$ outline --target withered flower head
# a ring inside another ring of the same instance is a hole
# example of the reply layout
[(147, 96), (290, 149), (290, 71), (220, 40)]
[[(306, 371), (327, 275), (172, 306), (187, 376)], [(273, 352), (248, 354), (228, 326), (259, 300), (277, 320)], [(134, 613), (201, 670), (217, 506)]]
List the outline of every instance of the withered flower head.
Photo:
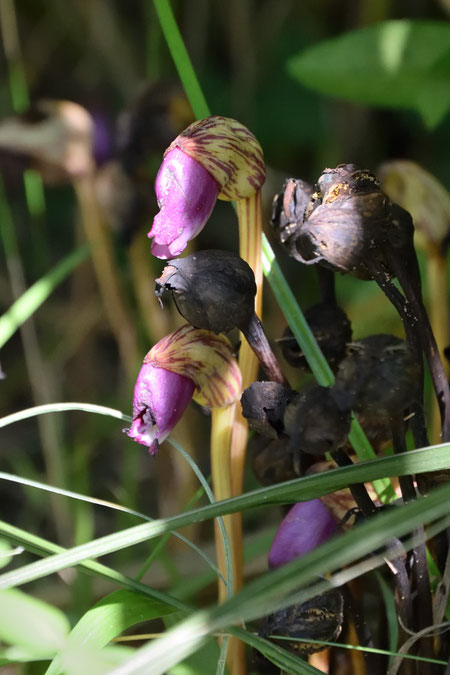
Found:
[(392, 335), (378, 334), (348, 344), (348, 355), (340, 364), (334, 387), (336, 390), (345, 391), (352, 402), (353, 409), (367, 421), (371, 420), (380, 422), (395, 417), (402, 417), (414, 400), (420, 369), (416, 355), (406, 342)]
[(280, 437), (284, 430), (283, 418), (287, 405), (297, 398), (298, 395), (296, 391), (289, 389), (276, 382), (254, 382), (244, 391), (241, 398), (242, 412), (243, 416), (247, 419), (251, 428), (266, 437), (276, 439)]
[[(337, 589), (332, 589), (312, 598), (304, 603), (293, 605), (269, 615), (265, 620), (260, 634), (264, 637), (273, 636), (308, 639), (322, 641), (335, 641), (340, 634), (343, 622), (343, 597)], [(286, 645), (294, 653), (302, 657), (320, 651), (326, 647), (316, 643), (283, 641), (282, 646)]]
[(312, 185), (299, 179), (290, 178), (285, 181), (283, 187), (283, 191), (274, 197), (272, 209), (271, 223), (280, 241), (286, 248), (289, 254), (296, 258), (295, 240), (299, 230), (304, 220), (306, 208), (310, 204), (314, 189)]
[(329, 452), (333, 452), (344, 444), (350, 429), (351, 418), (349, 396), (343, 391), (336, 391), (326, 387), (316, 386), (299, 393), (299, 397), (287, 406), (284, 416), (284, 424), (285, 432), (290, 438), (290, 448), (296, 457), (302, 452), (314, 455), (323, 455)]
[(207, 250), (198, 252), (184, 258), (171, 260), (164, 269), (162, 276), (156, 280), (156, 294), (159, 298), (165, 290), (171, 291), (178, 310), (186, 320), (196, 327), (212, 331), (216, 333), (227, 332), (236, 327), (247, 327), (254, 312), (254, 302), (256, 287), (253, 271), (247, 263), (235, 253), (217, 250)]
[[(343, 310), (335, 304), (329, 303), (319, 303), (312, 306), (305, 311), (305, 318), (319, 346), (331, 368), (335, 371), (339, 363), (345, 355), (346, 345), (351, 340), (352, 334), (351, 324)], [(305, 370), (309, 372), (309, 366), (298, 343), (288, 326), (279, 342), (284, 357), (291, 366)]]
[(0, 124), (0, 149), (29, 158), (40, 172), (45, 180), (50, 183), (66, 182), (90, 173), (94, 167), (93, 150), (94, 124), (91, 116), (85, 108), (71, 101), (57, 100), (42, 100), (34, 103), (33, 107), (23, 114), (2, 120)]
[(381, 255), (378, 249), (381, 241), (385, 238), (391, 217), (391, 205), (387, 197), (381, 190), (377, 179), (371, 172), (360, 169), (352, 164), (340, 165), (335, 169), (326, 169), (317, 183), (322, 202), (308, 215), (307, 211), (305, 220), (296, 237), (296, 247), (302, 259), (309, 263), (320, 262), (336, 271), (348, 272), (362, 279), (371, 279), (371, 274), (367, 261), (373, 261), (374, 256)]

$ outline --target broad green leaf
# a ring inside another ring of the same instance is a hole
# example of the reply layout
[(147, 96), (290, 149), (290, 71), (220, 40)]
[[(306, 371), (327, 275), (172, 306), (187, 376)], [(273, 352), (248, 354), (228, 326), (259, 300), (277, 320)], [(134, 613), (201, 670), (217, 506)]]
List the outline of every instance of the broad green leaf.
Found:
[(443, 119), (450, 107), (450, 25), (444, 22), (404, 20), (392, 20), (352, 31), (310, 47), (288, 61), (287, 67), (291, 75), (305, 85), (322, 93), (371, 105), (395, 108), (413, 108), (421, 114), (427, 126), (434, 127)]
[(8, 590), (0, 591), (0, 640), (14, 646), (20, 647), (36, 656), (51, 657), (57, 650), (63, 646), (70, 629), (69, 621), (61, 611), (49, 605), (18, 590), (10, 589)]
[[(158, 618), (174, 612), (174, 608), (162, 602), (148, 598), (141, 594), (126, 590), (120, 590), (112, 593), (101, 600), (83, 616), (70, 633), (68, 640), (67, 654), (76, 651), (75, 647), (82, 646), (99, 649), (103, 647), (129, 627), (147, 620)], [(62, 663), (66, 663), (66, 656), (63, 652), (55, 658), (47, 671), (47, 675), (63, 672)]]
[(113, 646), (100, 649), (83, 645), (71, 645), (63, 653), (62, 669), (57, 671), (69, 675), (105, 675), (132, 655), (134, 650), (128, 647), (122, 646)]

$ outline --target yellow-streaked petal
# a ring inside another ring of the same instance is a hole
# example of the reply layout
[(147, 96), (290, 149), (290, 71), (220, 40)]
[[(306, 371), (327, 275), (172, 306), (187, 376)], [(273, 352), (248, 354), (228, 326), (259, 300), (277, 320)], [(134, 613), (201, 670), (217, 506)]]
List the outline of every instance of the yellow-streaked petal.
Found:
[(215, 179), (221, 188), (219, 199), (230, 201), (246, 198), (250, 196), (260, 189), (265, 180), (265, 166), (262, 148), (254, 135), (243, 125), (234, 119), (218, 116), (212, 116), (193, 123), (176, 138), (166, 151), (166, 153), (177, 147), (201, 164)]
[(204, 405), (210, 408), (222, 407), (232, 404), (240, 398), (241, 392), (241, 374), (236, 360), (233, 355), (231, 342), (223, 335), (216, 335), (209, 331), (195, 328), (189, 324), (185, 324), (181, 328), (162, 339), (150, 350), (144, 359), (144, 363), (151, 363), (156, 366), (179, 374), (189, 378), (194, 382), (196, 389), (193, 397), (200, 405)]

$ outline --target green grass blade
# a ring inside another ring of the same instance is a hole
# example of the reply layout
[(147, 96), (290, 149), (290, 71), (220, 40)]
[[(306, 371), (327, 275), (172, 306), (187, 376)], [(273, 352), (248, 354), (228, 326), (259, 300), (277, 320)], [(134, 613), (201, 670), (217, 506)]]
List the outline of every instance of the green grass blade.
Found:
[[(315, 581), (319, 575), (329, 574), (362, 558), (388, 541), (394, 536), (403, 536), (419, 524), (438, 520), (433, 532), (449, 527), (448, 500), (450, 493), (450, 484), (434, 490), (428, 497), (394, 509), (364, 523), (327, 542), (310, 553), (258, 578), (222, 605), (198, 612), (179, 624), (153, 643), (144, 646), (127, 662), (113, 671), (112, 675), (135, 675), (147, 672), (151, 663), (152, 675), (160, 675), (198, 648), (208, 634), (225, 629), (236, 622), (252, 620), (264, 615), (273, 610), (296, 602), (303, 602), (330, 587), (337, 586), (384, 562), (383, 554), (371, 557), (331, 577), (329, 582), (325, 580)], [(412, 540), (405, 544), (408, 548), (415, 544)]]
[[(0, 471), (0, 480), (5, 480), (26, 486), (31, 487), (77, 500), (105, 507), (114, 510), (129, 514), (147, 522), (153, 522), (155, 519), (137, 511), (115, 503), (60, 488), (55, 487), (36, 481), (17, 476)], [(170, 535), (176, 537), (197, 553), (223, 582), (226, 583), (217, 567), (213, 561), (200, 547), (183, 535), (171, 530)]]
[(84, 412), (109, 416), (123, 421), (129, 423), (132, 421), (131, 417), (122, 413), (121, 411), (104, 406), (94, 404), (73, 402), (61, 402), (36, 406), (13, 413), (0, 419), (0, 428), (4, 427), (35, 416), (59, 412), (75, 411)]
[[(385, 476), (398, 476), (443, 469), (448, 467), (449, 444), (442, 445), (375, 460), (329, 471), (325, 473), (313, 475), (261, 489), (168, 518), (142, 524), (108, 535), (73, 548), (50, 558), (35, 562), (0, 576), (0, 589), (22, 584), (77, 564), (87, 559), (94, 558), (137, 544), (163, 534), (167, 531), (226, 514), (275, 503), (286, 503), (309, 500), (358, 482), (369, 481)], [(429, 497), (418, 502), (421, 506), (428, 503)], [(450, 496), (450, 486), (444, 486)]]
[(88, 258), (90, 250), (89, 246), (85, 245), (77, 249), (71, 253), (61, 261), (49, 272), (36, 282), (19, 298), (12, 305), (0, 318), (0, 348), (5, 344), (22, 324), (41, 306), (60, 283), (80, 264)]
[[(80, 564), (80, 568), (83, 572), (100, 577), (128, 589), (140, 592), (148, 597), (167, 604), (168, 605), (184, 612), (190, 611), (190, 607), (176, 598), (165, 593), (155, 590), (148, 586), (104, 565), (91, 560), (88, 560)], [(60, 554), (66, 551), (64, 548), (3, 521), (0, 521), (0, 534), (12, 542), (19, 544), (27, 550), (40, 556), (44, 556)]]
[[(302, 350), (314, 376), (319, 384), (323, 386), (331, 386), (334, 382), (334, 376), (318, 344), (314, 337), (297, 302), (281, 270), (267, 237), (263, 234), (262, 255), (263, 272), (269, 283), (287, 322)], [(356, 418), (353, 416), (352, 424), (349, 439), (359, 459), (363, 461), (372, 459), (376, 456), (365, 434)], [(375, 489), (379, 495), (383, 497), (383, 501), (389, 501), (397, 497), (388, 478), (374, 481)]]
[(195, 116), (200, 119), (208, 116), (211, 114), (196, 75), (173, 14), (170, 4), (167, 0), (154, 0), (154, 4), (160, 24), (179, 75), (184, 88), (193, 110)]

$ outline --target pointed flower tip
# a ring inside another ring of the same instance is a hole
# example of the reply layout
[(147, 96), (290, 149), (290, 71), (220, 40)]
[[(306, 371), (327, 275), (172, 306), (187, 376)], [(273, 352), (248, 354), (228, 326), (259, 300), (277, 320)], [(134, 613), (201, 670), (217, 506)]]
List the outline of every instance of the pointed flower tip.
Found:
[(165, 440), (182, 416), (193, 395), (195, 387), (194, 382), (187, 377), (155, 366), (150, 363), (144, 363), (139, 373), (135, 386), (133, 400), (133, 420), (130, 428), (123, 430), (127, 435), (135, 441), (149, 448), (149, 452), (152, 456), (158, 451), (160, 443)]
[(269, 554), (269, 567), (276, 568), (310, 552), (329, 539), (335, 532), (337, 528), (335, 521), (328, 510), (322, 503), (320, 499), (315, 499), (309, 501), (297, 503), (290, 510), (282, 522), (274, 538)]
[(166, 259), (179, 255), (185, 248), (188, 242), (202, 230), (210, 215), (219, 194), (219, 185), (212, 175), (197, 161), (178, 148), (174, 148), (166, 154), (155, 181), (155, 190), (160, 210), (153, 221), (153, 225), (147, 236), (153, 239), (151, 251), (154, 256), (162, 259)]

